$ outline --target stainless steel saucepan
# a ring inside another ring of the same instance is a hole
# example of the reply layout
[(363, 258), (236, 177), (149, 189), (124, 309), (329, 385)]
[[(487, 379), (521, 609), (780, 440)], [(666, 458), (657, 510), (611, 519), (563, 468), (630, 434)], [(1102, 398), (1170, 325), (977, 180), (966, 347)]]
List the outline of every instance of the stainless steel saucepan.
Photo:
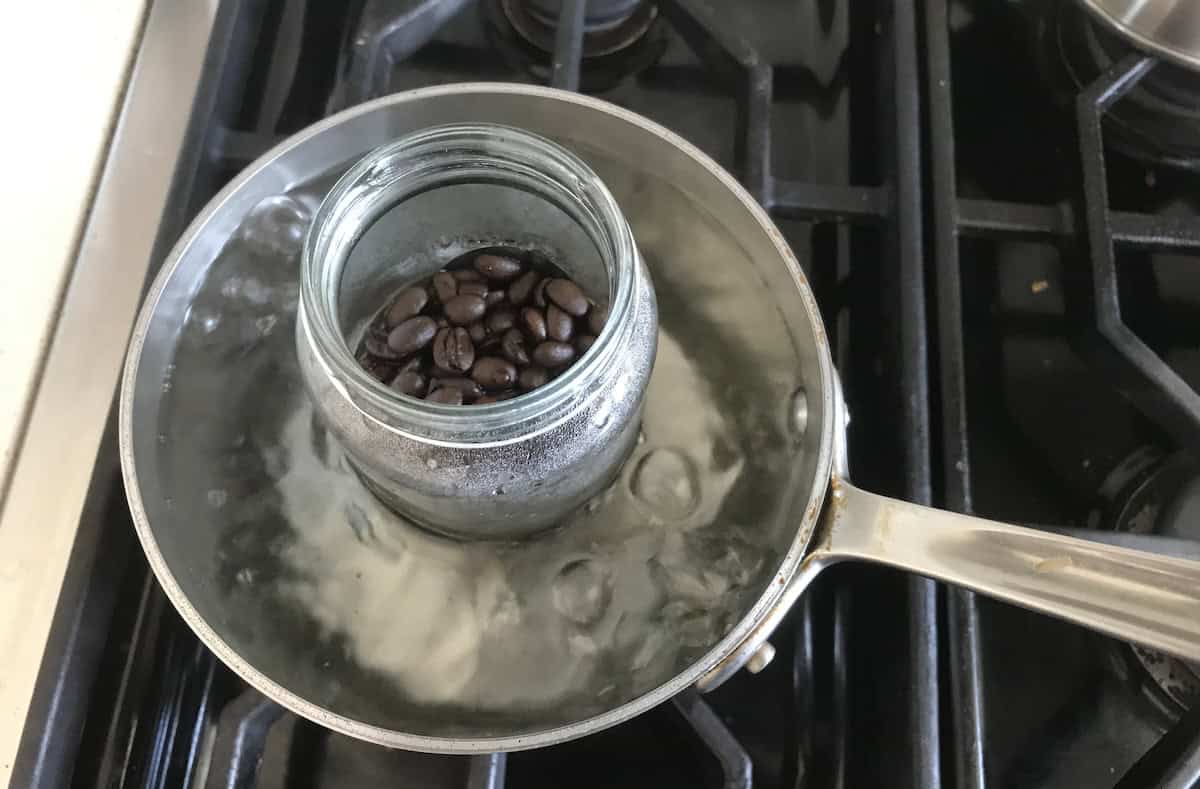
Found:
[[(823, 326), (801, 267), (768, 216), (723, 169), (675, 134), (627, 110), (584, 96), (527, 86), (464, 83), (394, 95), (341, 113), (283, 142), (230, 184), (192, 224), (156, 280), (135, 330), (122, 387), (120, 437), (126, 485), (140, 539), (167, 594), (206, 644), (247, 681), (288, 708), (338, 731), (394, 747), (461, 753), (531, 748), (577, 737), (620, 722), (690, 686), (712, 687), (764, 650), (764, 641), (811, 579), (835, 561), (870, 561), (916, 572), (1187, 658), (1200, 659), (1200, 565), (916, 506), (858, 490), (845, 475), (845, 413)], [(417, 128), (467, 121), (526, 127), (575, 151), (605, 181), (629, 223), (657, 290), (661, 334), (637, 445), (614, 486), (558, 529), (514, 543), (446, 540), (406, 524), (367, 493), (313, 413), (300, 384), (293, 343), (299, 248), (314, 206), (339, 174), (366, 152)]]

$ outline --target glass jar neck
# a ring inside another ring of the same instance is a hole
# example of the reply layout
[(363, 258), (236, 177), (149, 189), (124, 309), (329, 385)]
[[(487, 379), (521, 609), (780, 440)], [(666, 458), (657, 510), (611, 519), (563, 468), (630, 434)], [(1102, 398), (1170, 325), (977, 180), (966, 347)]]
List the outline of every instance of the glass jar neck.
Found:
[[(302, 258), (300, 321), (319, 362), (341, 391), (364, 415), (394, 430), (434, 443), (486, 445), (507, 442), (551, 427), (600, 392), (632, 330), (637, 253), (630, 229), (608, 189), (580, 158), (545, 138), (511, 127), (489, 124), (439, 126), (407, 136), (368, 154), (341, 177), (321, 204), (305, 241)], [(340, 285), (352, 250), (371, 226), (402, 202), (431, 190), (462, 184), (489, 184), (521, 190), (550, 204), (575, 222), (595, 247), (608, 285), (609, 317), (595, 343), (573, 364), (549, 384), (511, 400), (482, 405), (452, 406), (404, 397), (368, 374), (355, 360), (339, 316)]]

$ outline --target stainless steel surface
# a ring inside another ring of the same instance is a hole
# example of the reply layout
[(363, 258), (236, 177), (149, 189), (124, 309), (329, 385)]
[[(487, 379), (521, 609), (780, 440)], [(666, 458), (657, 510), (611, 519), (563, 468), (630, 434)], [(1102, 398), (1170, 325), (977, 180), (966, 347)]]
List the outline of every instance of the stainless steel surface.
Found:
[[(777, 607), (816, 522), (830, 473), (835, 389), (827, 345), (807, 283), (778, 231), (734, 179), (678, 136), (623, 109), (586, 97), (526, 86), (465, 84), (402, 93), (347, 111), (307, 130), (263, 157), (215, 198), (186, 233), (152, 288), (134, 335), (122, 390), (120, 434), (130, 507), (152, 566), (175, 605), (208, 646), (251, 684), (295, 711), (336, 730), (387, 745), (432, 751), (481, 752), (530, 748), (593, 732), (643, 711), (695, 682)], [(318, 427), (300, 384), (291, 334), (296, 311), (299, 247), (313, 207), (339, 173), (364, 152), (415, 129), (466, 120), (516, 125), (553, 138), (584, 158), (610, 188), (630, 223), (657, 290), (661, 332), (637, 447), (616, 483), (563, 527), (517, 544), (455, 543), (410, 526), (366, 493), (335, 442)], [(793, 393), (805, 391), (805, 419), (796, 421)]]
[(1138, 47), (1163, 56), (1184, 66), (1200, 69), (1200, 4), (1192, 0), (1081, 0), (1097, 18), (1132, 41)]
[[(640, 259), (628, 224), (605, 186), (583, 161), (546, 139), (503, 125), (436, 126), (371, 152), (342, 178), (322, 203), (305, 244), (297, 341), (301, 373), (318, 413), (364, 480), (392, 509), (438, 532), (466, 539), (514, 539), (555, 526), (609, 487), (635, 446), (658, 339), (657, 307), (647, 268)], [(468, 250), (497, 246), (521, 248), (553, 261), (610, 311), (608, 322), (588, 352), (545, 387), (492, 405), (448, 406), (402, 397), (361, 369), (352, 352), (378, 310), (381, 298), (441, 269)]]
[(813, 555), (826, 561), (861, 560), (881, 563), (962, 586), (1001, 600), (1072, 621), (1094, 630), (1183, 657), (1200, 658), (1200, 562), (1141, 552), (927, 508), (864, 492), (845, 483), (836, 483), (830, 508), (830, 528)]
[(192, 108), (216, 8), (216, 1), (157, 0), (151, 3), (122, 104), (42, 374), (24, 440), (17, 457), (0, 524), (0, 635), (6, 648), (0, 684), (0, 785), (9, 785), (13, 763), (86, 496), (96, 468), (97, 451), (108, 420), (126, 346), (169, 187)]

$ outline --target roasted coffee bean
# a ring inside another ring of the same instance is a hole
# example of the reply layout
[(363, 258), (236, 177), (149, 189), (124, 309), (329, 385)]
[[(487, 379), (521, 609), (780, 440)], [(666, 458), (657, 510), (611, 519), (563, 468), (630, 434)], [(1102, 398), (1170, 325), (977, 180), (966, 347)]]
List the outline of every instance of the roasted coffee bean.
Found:
[(536, 271), (530, 270), (518, 277), (509, 287), (507, 293), (508, 299), (514, 306), (521, 306), (527, 302), (534, 288), (541, 279), (541, 275)]
[(521, 366), (528, 365), (530, 360), (521, 331), (515, 328), (511, 328), (503, 334), (501, 341), (501, 348), (505, 357), (515, 364)]
[(452, 387), (442, 387), (435, 390), (426, 396), (426, 401), (452, 405), (462, 405), (464, 400), (462, 393), (459, 390)]
[(471, 372), (472, 379), (486, 390), (493, 391), (501, 390), (511, 387), (517, 380), (517, 371), (514, 365), (505, 359), (492, 356), (487, 356), (477, 360)]
[(391, 387), (403, 394), (414, 397), (421, 397), (425, 395), (427, 382), (425, 377), (418, 372), (412, 371), (406, 371), (398, 374), (391, 382)]
[(407, 372), (414, 371), (423, 373), (426, 367), (426, 360), (423, 355), (415, 355), (400, 365), (397, 372)]
[(449, 267), (397, 292), (372, 320), (355, 356), (367, 373), (404, 395), (457, 404), (496, 402), (545, 385), (590, 348), (607, 319), (607, 308), (594, 304), (570, 278), (552, 273), (554, 266), (530, 252), (516, 256), (491, 253), (467, 253), (451, 263)]
[(430, 343), (437, 331), (437, 323), (431, 318), (424, 315), (408, 319), (396, 327), (389, 333), (387, 343), (395, 352), (405, 355), (419, 351)]
[(520, 316), (520, 323), (521, 327), (534, 343), (545, 341), (547, 337), (547, 325), (545, 315), (536, 308), (528, 307), (522, 310)]
[(370, 355), (381, 360), (397, 361), (404, 355), (397, 351), (390, 346), (385, 338), (382, 340), (368, 331), (363, 341), (363, 346)]
[(482, 281), (469, 281), (467, 282), (460, 282), (458, 290), (459, 295), (475, 295), (486, 300), (489, 290), (487, 284)]
[(543, 309), (548, 305), (547, 288), (552, 278), (544, 278), (537, 283), (532, 292), (532, 297), (534, 305)]
[(506, 390), (482, 396), (475, 402), (478, 404), (484, 404), (498, 402), (510, 399), (517, 396), (519, 393), (512, 390)]
[(475, 382), (469, 378), (454, 376), (456, 377), (444, 377), (434, 379), (433, 384), (434, 388), (448, 387), (457, 389), (462, 395), (464, 402), (472, 402), (481, 396), (483, 392), (482, 388)]
[(445, 310), (446, 316), (452, 324), (464, 326), (476, 321), (484, 315), (486, 306), (482, 298), (472, 295), (457, 295), (445, 304)]
[(388, 329), (394, 328), (404, 321), (416, 316), (424, 309), (428, 301), (428, 294), (424, 288), (418, 287), (409, 287), (401, 291), (387, 310), (384, 321)]
[(438, 273), (433, 276), (432, 283), (436, 294), (440, 302), (444, 304), (454, 298), (457, 294), (458, 282), (451, 273), (443, 271)]
[(608, 317), (608, 310), (607, 306), (592, 305), (589, 310), (587, 317), (588, 327), (593, 335), (599, 336)]
[(546, 320), (547, 334), (550, 339), (561, 342), (569, 342), (574, 334), (574, 321), (572, 317), (552, 303), (546, 310)]
[(516, 316), (515, 311), (507, 307), (498, 307), (489, 314), (484, 321), (489, 334), (500, 335), (512, 328), (516, 320)]
[(461, 373), (467, 372), (474, 362), (475, 353), (473, 344), (467, 329), (459, 328), (442, 328), (433, 339), (433, 358), (436, 365), (443, 369)]
[(535, 365), (527, 367), (520, 372), (518, 382), (521, 389), (528, 391), (544, 385), (548, 380), (548, 373), (544, 368)]
[(474, 269), (490, 280), (507, 280), (517, 276), (525, 269), (519, 260), (508, 257), (491, 254), (482, 254), (474, 259)]
[(560, 367), (572, 361), (576, 355), (575, 349), (567, 343), (552, 341), (547, 341), (538, 345), (533, 351), (532, 358), (535, 363), (543, 367), (552, 368)]
[(587, 313), (589, 305), (581, 289), (571, 280), (560, 278), (555, 278), (550, 280), (545, 292), (548, 299), (574, 317), (582, 317)]

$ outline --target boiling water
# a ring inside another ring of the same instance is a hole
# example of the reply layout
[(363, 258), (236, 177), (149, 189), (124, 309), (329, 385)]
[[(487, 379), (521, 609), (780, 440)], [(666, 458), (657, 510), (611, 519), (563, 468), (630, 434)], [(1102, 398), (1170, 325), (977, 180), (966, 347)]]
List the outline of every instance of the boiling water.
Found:
[[(781, 315), (751, 265), (714, 220), (683, 210), (686, 200), (668, 185), (644, 180), (627, 183), (598, 167), (622, 203), (658, 290), (661, 334), (639, 442), (614, 485), (556, 530), (512, 544), (457, 542), (427, 533), (384, 508), (362, 488), (333, 439), (318, 425), (299, 378), (294, 349), (299, 249), (321, 191), (318, 187), (268, 199), (251, 212), (212, 265), (188, 313), (164, 387), (158, 458), (165, 487), (177, 497), (170, 511), (192, 513), (191, 521), (155, 527), (189, 531), (187, 555), (166, 557), (197, 608), (247, 660), (290, 690), (342, 714), (373, 724), (421, 734), (483, 736), (576, 721), (630, 700), (670, 679), (714, 646), (748, 610), (769, 582), (796, 529), (794, 472), (799, 443), (790, 428), (799, 366)], [(673, 199), (682, 210), (662, 210)]]

